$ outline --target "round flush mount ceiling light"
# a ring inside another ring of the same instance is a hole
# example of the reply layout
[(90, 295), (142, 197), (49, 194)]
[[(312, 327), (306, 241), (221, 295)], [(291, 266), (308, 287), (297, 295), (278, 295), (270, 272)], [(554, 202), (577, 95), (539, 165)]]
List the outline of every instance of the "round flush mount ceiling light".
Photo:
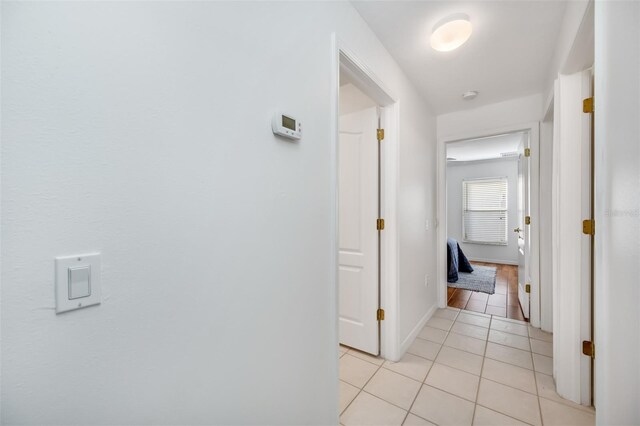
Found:
[(468, 91), (462, 94), (463, 101), (464, 100), (471, 100), (475, 99), (478, 95), (478, 93), (479, 92), (471, 90), (473, 91)]
[(430, 40), (431, 46), (434, 50), (444, 52), (451, 51), (459, 47), (468, 40), (472, 32), (472, 26), (470, 21), (468, 15), (461, 13), (457, 13), (449, 16), (438, 22), (434, 27)]

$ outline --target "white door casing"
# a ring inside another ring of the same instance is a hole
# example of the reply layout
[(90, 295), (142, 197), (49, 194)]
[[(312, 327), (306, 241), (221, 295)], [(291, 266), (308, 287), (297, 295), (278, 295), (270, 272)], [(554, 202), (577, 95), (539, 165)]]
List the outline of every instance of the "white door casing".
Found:
[(377, 108), (373, 107), (346, 115), (340, 116), (338, 154), (338, 195), (339, 208), (338, 212), (339, 258), (338, 272), (339, 292), (339, 333), (340, 343), (373, 354), (379, 354), (379, 332), (376, 314), (379, 305), (378, 252), (378, 232), (376, 228), (376, 221), (378, 217), (378, 143), (376, 138), (377, 120)]
[[(520, 132), (524, 132), (528, 134), (531, 153), (529, 160), (529, 174), (530, 178), (529, 187), (529, 207), (531, 219), (531, 224), (527, 226), (530, 251), (530, 262), (529, 273), (531, 288), (529, 295), (529, 304), (530, 324), (535, 327), (540, 327), (539, 272), (539, 221), (537, 223), (539, 195), (539, 158), (538, 154), (539, 138), (539, 122), (531, 122), (480, 131), (472, 131), (440, 137), (438, 143), (438, 183), (437, 200), (438, 212), (437, 227), (438, 241), (443, 242), (436, 247), (437, 259), (438, 293), (439, 307), (447, 307), (447, 295), (446, 240), (447, 236), (446, 175), (446, 143)], [(518, 225), (511, 226), (511, 231)]]
[(525, 155), (525, 150), (530, 148), (529, 142), (530, 138), (528, 133), (525, 133), (519, 148), (518, 173), (518, 226), (517, 230), (518, 246), (518, 298), (525, 318), (530, 318), (530, 299), (529, 294), (526, 290), (526, 285), (531, 283), (531, 240), (530, 225), (525, 222), (525, 216), (531, 216), (530, 207), (530, 157)]

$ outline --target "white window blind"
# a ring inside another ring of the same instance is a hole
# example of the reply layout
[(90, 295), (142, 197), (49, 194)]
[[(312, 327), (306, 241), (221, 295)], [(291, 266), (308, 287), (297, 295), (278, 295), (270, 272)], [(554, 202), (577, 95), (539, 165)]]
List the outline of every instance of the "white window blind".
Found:
[(506, 178), (463, 180), (463, 241), (474, 243), (507, 245), (507, 182)]

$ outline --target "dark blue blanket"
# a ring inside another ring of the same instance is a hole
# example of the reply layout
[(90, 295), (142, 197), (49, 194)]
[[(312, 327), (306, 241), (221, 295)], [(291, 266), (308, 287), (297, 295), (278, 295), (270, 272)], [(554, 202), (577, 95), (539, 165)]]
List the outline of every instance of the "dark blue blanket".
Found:
[(448, 273), (447, 282), (458, 282), (458, 272), (473, 272), (473, 268), (461, 249), (457, 241), (451, 238), (448, 238), (447, 245), (447, 257)]

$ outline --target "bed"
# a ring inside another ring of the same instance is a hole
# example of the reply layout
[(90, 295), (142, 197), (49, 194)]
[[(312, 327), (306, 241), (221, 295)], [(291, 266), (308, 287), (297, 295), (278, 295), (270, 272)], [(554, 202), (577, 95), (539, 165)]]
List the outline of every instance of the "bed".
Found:
[(451, 283), (457, 282), (459, 278), (458, 272), (473, 272), (473, 268), (455, 239), (448, 238), (447, 245), (447, 281)]

